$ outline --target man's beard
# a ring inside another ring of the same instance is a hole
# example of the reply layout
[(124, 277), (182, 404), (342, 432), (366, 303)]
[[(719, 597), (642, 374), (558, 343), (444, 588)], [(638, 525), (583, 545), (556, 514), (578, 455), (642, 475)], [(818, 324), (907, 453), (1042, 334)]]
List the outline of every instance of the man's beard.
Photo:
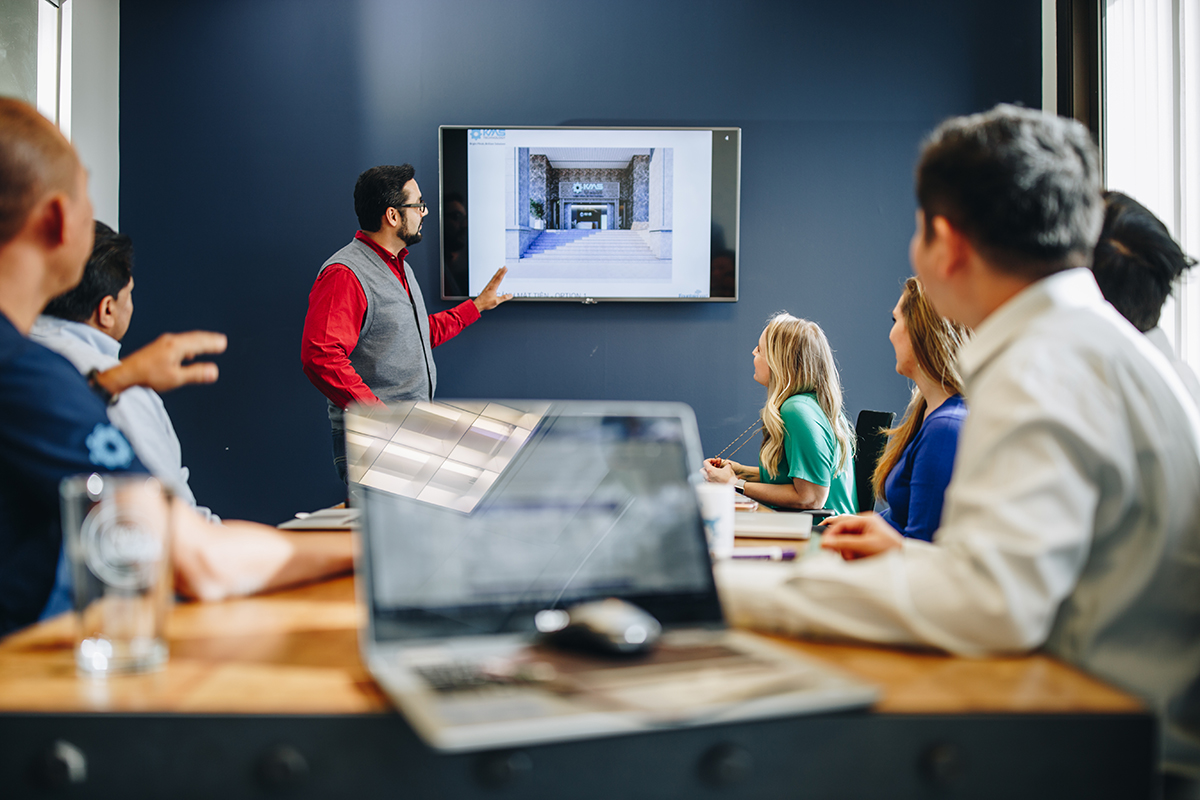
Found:
[(419, 225), (416, 230), (411, 232), (405, 232), (402, 228), (399, 233), (399, 236), (404, 243), (408, 246), (414, 245), (422, 240), (422, 233)]

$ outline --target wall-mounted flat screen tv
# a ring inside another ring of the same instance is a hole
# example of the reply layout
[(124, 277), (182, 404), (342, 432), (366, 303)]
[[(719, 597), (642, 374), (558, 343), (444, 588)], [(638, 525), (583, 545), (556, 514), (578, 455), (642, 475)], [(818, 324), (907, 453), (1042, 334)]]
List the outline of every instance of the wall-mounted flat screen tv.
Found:
[(483, 127), (443, 126), (439, 129), (440, 167), (442, 298), (455, 299), (478, 296), (500, 265), (509, 267), (501, 289), (523, 300), (582, 301), (736, 301), (738, 292), (738, 244), (740, 189), (740, 128)]

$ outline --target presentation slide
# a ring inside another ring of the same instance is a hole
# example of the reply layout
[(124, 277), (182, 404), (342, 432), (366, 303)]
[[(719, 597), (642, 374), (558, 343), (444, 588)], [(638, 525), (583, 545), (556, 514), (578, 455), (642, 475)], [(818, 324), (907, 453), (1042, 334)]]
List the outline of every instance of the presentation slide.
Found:
[(713, 133), (706, 130), (471, 129), (467, 130), (467, 184), (470, 209), (465, 240), (469, 249), (469, 295), (477, 295), (500, 265), (509, 267), (502, 289), (525, 298), (709, 298), (711, 259)]

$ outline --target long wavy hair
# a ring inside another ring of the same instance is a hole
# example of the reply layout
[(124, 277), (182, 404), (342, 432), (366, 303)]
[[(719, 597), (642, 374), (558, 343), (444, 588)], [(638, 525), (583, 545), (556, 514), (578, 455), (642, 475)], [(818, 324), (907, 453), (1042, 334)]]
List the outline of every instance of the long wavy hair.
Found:
[[(939, 382), (944, 389), (952, 394), (962, 394), (962, 380), (955, 366), (958, 351), (971, 334), (968, 328), (939, 316), (927, 298), (922, 285), (917, 278), (911, 277), (906, 280), (900, 306), (913, 352), (919, 369), (926, 375)], [(914, 384), (911, 399), (899, 424), (885, 431), (889, 438), (872, 477), (873, 488), (877, 497), (884, 497), (884, 483), (905, 450), (918, 433), (923, 423), (928, 404)]]
[(786, 313), (779, 313), (769, 320), (765, 329), (766, 361), (770, 371), (766, 404), (762, 408), (763, 440), (760, 450), (760, 462), (772, 478), (777, 477), (783, 454), (784, 426), (780, 411), (783, 402), (794, 395), (812, 392), (829, 421), (838, 444), (838, 461), (835, 473), (839, 473), (850, 464), (853, 456), (855, 437), (842, 409), (843, 396), (839, 375), (830, 346), (822, 330), (816, 323), (794, 317)]

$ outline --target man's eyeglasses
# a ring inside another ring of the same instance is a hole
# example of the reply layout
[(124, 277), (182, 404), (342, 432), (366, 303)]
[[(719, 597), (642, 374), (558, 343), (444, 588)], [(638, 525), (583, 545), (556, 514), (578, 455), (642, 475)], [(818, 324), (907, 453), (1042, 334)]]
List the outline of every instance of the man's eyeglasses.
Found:
[(428, 207), (427, 204), (422, 202), (423, 203), (409, 204), (402, 204), (394, 207), (399, 208), (415, 208), (419, 210), (422, 214), (426, 213)]

